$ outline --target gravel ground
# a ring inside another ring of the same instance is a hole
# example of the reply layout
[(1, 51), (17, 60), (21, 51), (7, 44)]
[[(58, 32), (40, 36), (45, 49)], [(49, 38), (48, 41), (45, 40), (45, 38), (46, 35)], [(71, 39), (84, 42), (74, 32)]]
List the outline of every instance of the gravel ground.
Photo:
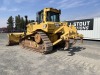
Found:
[(47, 55), (43, 55), (39, 53), (33, 51), (29, 49), (24, 49), (17, 45), (15, 46), (6, 46), (7, 42), (7, 34), (0, 34), (0, 75), (100, 75), (100, 41), (89, 41), (85, 40), (83, 45), (78, 43), (67, 51), (63, 51), (62, 49), (58, 49), (58, 50), (52, 53)]

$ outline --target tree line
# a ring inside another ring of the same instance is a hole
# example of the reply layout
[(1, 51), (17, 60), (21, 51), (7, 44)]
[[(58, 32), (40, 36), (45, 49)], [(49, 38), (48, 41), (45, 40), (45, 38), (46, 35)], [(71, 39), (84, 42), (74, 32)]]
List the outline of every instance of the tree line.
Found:
[[(27, 20), (27, 22), (26, 21), (25, 18), (24, 18), (19, 15), (17, 17), (16, 15), (14, 19), (11, 15), (8, 19), (7, 22), (7, 32), (21, 32), (25, 31), (26, 25), (26, 23), (35, 22), (33, 21), (35, 20)], [(25, 15), (25, 17), (26, 17), (26, 16)]]

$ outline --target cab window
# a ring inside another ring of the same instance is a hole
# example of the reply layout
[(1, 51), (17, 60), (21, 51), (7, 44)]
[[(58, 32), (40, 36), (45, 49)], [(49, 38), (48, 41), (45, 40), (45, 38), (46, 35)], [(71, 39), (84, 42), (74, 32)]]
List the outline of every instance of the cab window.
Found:
[(60, 21), (59, 17), (59, 13), (55, 13), (55, 12), (48, 11), (47, 14), (47, 21), (58, 22)]

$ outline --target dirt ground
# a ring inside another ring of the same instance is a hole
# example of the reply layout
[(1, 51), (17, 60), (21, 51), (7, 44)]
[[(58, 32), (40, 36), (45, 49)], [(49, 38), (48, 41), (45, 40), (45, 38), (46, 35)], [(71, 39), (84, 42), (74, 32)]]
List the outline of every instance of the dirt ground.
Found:
[(19, 46), (20, 45), (12, 46), (6, 46), (8, 40), (7, 38), (7, 34), (2, 34), (1, 32), (0, 37), (0, 75), (100, 75), (100, 41), (92, 41), (84, 40), (84, 43), (82, 44), (77, 43), (73, 48), (71, 48), (67, 51), (61, 50), (63, 49), (58, 49), (56, 50), (52, 53), (47, 55), (43, 55), (39, 53), (33, 51), (29, 49), (24, 49)]

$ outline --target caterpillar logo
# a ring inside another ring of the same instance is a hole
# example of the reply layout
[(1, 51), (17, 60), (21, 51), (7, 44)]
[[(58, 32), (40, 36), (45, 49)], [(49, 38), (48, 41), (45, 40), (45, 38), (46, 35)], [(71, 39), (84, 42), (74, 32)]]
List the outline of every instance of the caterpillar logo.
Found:
[(93, 19), (84, 19), (82, 20), (77, 20), (71, 21), (67, 21), (68, 23), (68, 25), (74, 25), (77, 29), (78, 30), (93, 30)]

